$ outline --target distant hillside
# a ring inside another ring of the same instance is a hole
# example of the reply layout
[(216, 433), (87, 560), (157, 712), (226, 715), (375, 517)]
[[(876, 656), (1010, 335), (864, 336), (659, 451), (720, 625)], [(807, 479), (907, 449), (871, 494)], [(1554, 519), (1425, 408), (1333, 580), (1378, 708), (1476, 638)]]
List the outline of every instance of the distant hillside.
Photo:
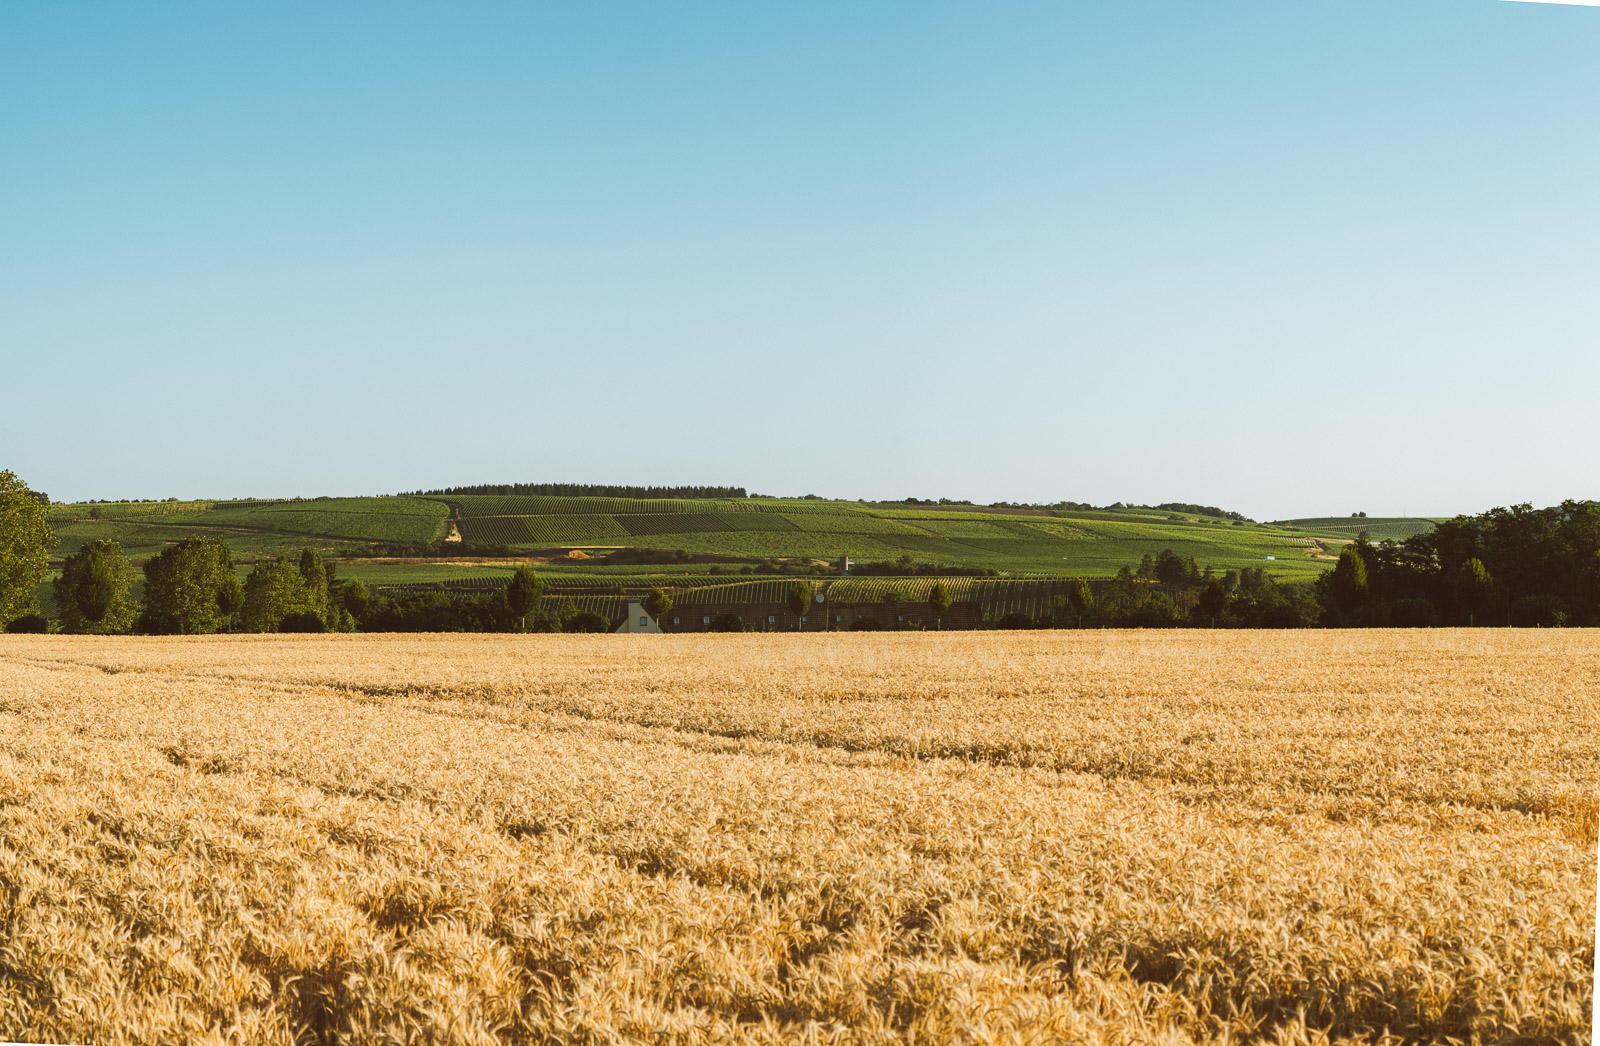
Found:
[(59, 560), (88, 542), (99, 539), (119, 541), (128, 556), (141, 559), (190, 536), (220, 537), (246, 558), (286, 553), (308, 545), (326, 547), (334, 543), (398, 542), (423, 544), (440, 540), (447, 534), (448, 507), (441, 502), (407, 497), (368, 497), (249, 502), (234, 501), (150, 502), (51, 505), (47, 517), (59, 542), (53, 554)]
[[(581, 547), (597, 558), (616, 548), (670, 549), (756, 564), (765, 559), (895, 561), (903, 557), (948, 567), (987, 568), (1009, 575), (1107, 577), (1167, 547), (1219, 570), (1262, 565), (1283, 578), (1310, 577), (1328, 565), (1314, 539), (1336, 536), (1331, 529), (1295, 529), (1172, 509), (1197, 507), (1082, 509), (768, 498), (643, 498), (509, 494), (444, 494), (438, 495), (267, 501), (214, 501), (52, 505), (49, 516), (58, 536), (57, 560), (94, 538), (116, 540), (137, 560), (191, 535), (226, 539), (241, 561), (296, 552), (307, 544), (338, 552), (469, 559), (497, 551), (529, 556)], [(551, 565), (551, 570), (661, 570), (657, 567), (613, 567), (593, 561)]]
[(1272, 526), (1291, 527), (1320, 536), (1352, 541), (1364, 530), (1373, 543), (1389, 540), (1402, 541), (1416, 534), (1428, 532), (1440, 520), (1412, 517), (1318, 517), (1281, 521)]
[(744, 487), (692, 486), (628, 486), (560, 483), (514, 483), (510, 484), (483, 484), (401, 493), (420, 495), (527, 495), (592, 497), (697, 499), (708, 498), (743, 498), (748, 495)]

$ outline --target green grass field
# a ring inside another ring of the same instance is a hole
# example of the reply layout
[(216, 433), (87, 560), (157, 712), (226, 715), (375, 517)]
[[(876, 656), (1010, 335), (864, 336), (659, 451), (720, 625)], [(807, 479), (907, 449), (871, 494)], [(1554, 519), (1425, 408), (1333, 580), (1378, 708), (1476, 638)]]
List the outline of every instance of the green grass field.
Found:
[[(1307, 518), (1282, 524), (1252, 524), (1156, 510), (1043, 511), (798, 499), (691, 500), (487, 496), (334, 498), (269, 502), (167, 502), (51, 506), (50, 517), (58, 538), (57, 561), (93, 539), (116, 540), (139, 561), (188, 536), (207, 536), (225, 539), (243, 564), (278, 554), (294, 556), (307, 544), (335, 553), (375, 542), (427, 545), (457, 529), (466, 544), (503, 546), (529, 555), (550, 549), (644, 547), (748, 558), (894, 560), (904, 556), (941, 565), (992, 568), (1008, 576), (1108, 576), (1168, 547), (1218, 571), (1260, 565), (1283, 579), (1308, 579), (1328, 567), (1327, 553), (1316, 544), (1348, 540), (1364, 529), (1376, 540), (1407, 536), (1431, 525), (1428, 519)], [(509, 573), (510, 566), (351, 564), (343, 572), (377, 584), (410, 584)], [(605, 567), (597, 563), (560, 563), (547, 568), (555, 575), (573, 571), (627, 576), (704, 571), (705, 565)]]

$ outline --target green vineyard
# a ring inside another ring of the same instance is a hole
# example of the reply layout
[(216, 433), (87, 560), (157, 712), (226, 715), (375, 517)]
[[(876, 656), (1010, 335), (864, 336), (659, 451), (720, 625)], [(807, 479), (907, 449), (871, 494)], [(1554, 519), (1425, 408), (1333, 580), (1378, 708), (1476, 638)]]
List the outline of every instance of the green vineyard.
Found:
[(693, 533), (713, 533), (735, 531), (793, 531), (799, 528), (781, 516), (770, 516), (753, 513), (741, 514), (664, 514), (624, 515), (615, 517), (617, 521), (629, 534), (637, 536), (670, 535)]
[(614, 517), (607, 515), (548, 515), (544, 516), (494, 516), (465, 518), (458, 523), (463, 541), (476, 544), (503, 546), (528, 546), (543, 547), (584, 544), (590, 545), (625, 544), (630, 534)]

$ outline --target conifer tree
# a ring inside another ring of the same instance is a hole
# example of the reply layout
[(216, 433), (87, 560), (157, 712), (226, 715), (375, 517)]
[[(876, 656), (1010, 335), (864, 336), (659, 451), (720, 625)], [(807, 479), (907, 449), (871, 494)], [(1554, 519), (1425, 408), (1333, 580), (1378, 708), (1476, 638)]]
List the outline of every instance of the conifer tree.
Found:
[(787, 604), (796, 617), (799, 629), (803, 630), (803, 619), (807, 612), (812, 600), (812, 591), (810, 586), (806, 581), (796, 579), (791, 585), (787, 594)]
[(1335, 605), (1341, 613), (1350, 614), (1366, 599), (1368, 588), (1367, 572), (1364, 560), (1357, 549), (1347, 545), (1341, 552), (1337, 563), (1329, 578), (1329, 590)]
[(69, 633), (89, 633), (106, 634), (126, 631), (133, 623), (138, 611), (127, 595), (134, 571), (116, 542), (94, 541), (86, 544), (64, 561), (61, 575), (53, 583), (54, 594), (61, 616), (63, 630)]
[(935, 582), (929, 598), (930, 609), (935, 617), (938, 627), (942, 630), (942, 615), (950, 608), (952, 601), (945, 583), (941, 580)]

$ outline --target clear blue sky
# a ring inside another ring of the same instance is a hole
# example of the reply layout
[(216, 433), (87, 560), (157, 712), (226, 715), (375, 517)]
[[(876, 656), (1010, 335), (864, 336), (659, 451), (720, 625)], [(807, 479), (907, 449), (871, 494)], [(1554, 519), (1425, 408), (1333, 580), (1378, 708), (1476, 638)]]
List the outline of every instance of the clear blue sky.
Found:
[(1600, 493), (1600, 9), (1480, 0), (791, 4), (11, 3), (0, 9), (0, 462), (55, 498), (357, 494), (477, 482), (719, 483), (775, 494), (1083, 501), (1204, 501), (1264, 518), (1335, 513), (1442, 514)]

